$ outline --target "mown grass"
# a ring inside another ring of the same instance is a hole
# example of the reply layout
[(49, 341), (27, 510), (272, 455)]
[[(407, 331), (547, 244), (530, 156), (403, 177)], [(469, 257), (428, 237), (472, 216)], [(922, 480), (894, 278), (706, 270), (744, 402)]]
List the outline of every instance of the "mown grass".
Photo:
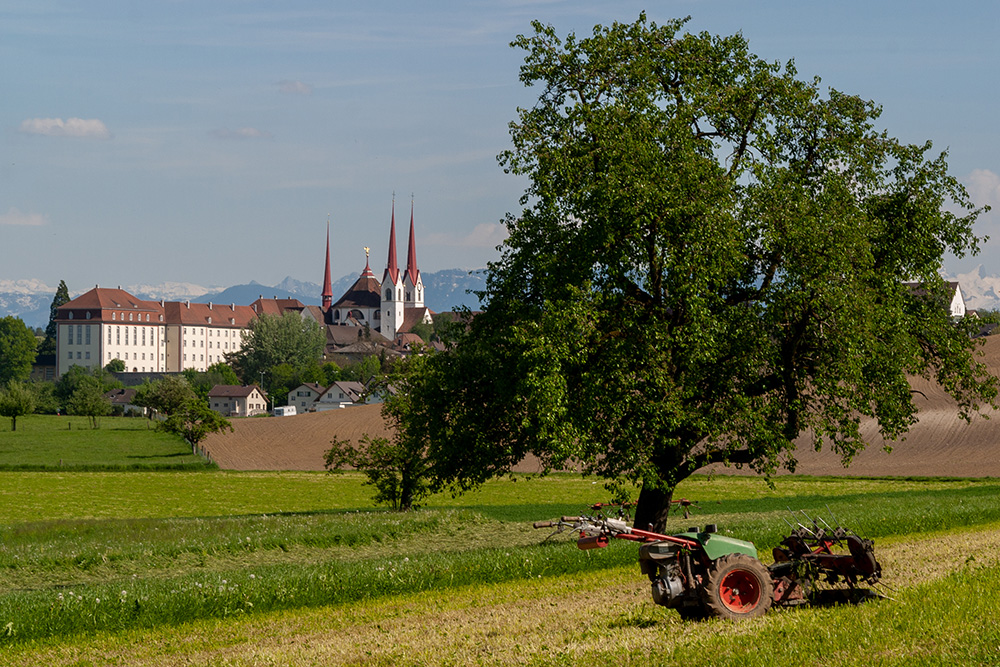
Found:
[[(494, 482), (468, 497), (436, 497), (427, 509), (407, 514), (363, 510), (369, 490), (358, 475), (231, 473), (196, 475), (172, 473), (90, 473), (55, 475), (48, 473), (0, 473), (0, 589), (1, 643), (19, 643), (105, 631), (167, 627), (201, 618), (227, 618), (434, 591), (441, 594), (474, 584), (512, 582), (634, 567), (635, 545), (617, 541), (608, 549), (581, 553), (570, 545), (567, 534), (540, 545), (546, 534), (530, 530), (529, 520), (579, 512), (604, 494), (588, 480), (568, 475)], [(843, 523), (879, 540), (958, 526), (981, 526), (1000, 523), (1000, 482), (959, 480), (811, 480), (782, 478), (773, 490), (754, 478), (689, 479), (678, 492), (701, 501), (696, 517), (675, 519), (674, 528), (714, 522), (725, 532), (753, 541), (765, 554), (786, 531), (787, 506), (814, 514), (833, 512)], [(15, 494), (39, 494), (39, 509), (25, 511), (8, 502)]]
[(179, 436), (156, 430), (153, 422), (141, 418), (105, 417), (99, 418), (99, 428), (92, 429), (86, 417), (44, 415), (31, 415), (18, 419), (16, 431), (11, 431), (9, 419), (0, 419), (0, 470), (203, 470), (216, 468), (191, 451), (191, 447)]

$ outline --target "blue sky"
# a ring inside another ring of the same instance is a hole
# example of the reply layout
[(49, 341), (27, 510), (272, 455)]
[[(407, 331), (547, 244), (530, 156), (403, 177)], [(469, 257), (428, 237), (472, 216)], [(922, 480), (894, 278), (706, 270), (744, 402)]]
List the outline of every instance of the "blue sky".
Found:
[[(272, 285), (286, 276), (320, 282), (326, 219), (331, 218), (333, 275), (340, 276), (364, 268), (364, 246), (371, 246), (373, 270), (384, 268), (393, 191), (395, 195), (401, 263), (412, 195), (414, 201), (420, 269), (477, 268), (496, 258), (504, 214), (516, 211), (525, 182), (502, 173), (494, 157), (509, 145), (507, 123), (535, 98), (517, 79), (522, 53), (508, 46), (536, 18), (565, 32), (588, 33), (596, 23), (633, 22), (643, 8), (657, 22), (690, 15), (689, 30), (744, 34), (754, 52), (770, 61), (794, 59), (801, 77), (821, 76), (823, 84), (876, 101), (883, 106), (882, 124), (894, 135), (911, 143), (932, 139), (937, 149), (949, 149), (952, 169), (980, 204), (1000, 204), (1000, 138), (997, 127), (1000, 2), (770, 2), (724, 1), (596, 2), (585, 0), (449, 2), (223, 1), (92, 2), (5, 0), (0, 9), (0, 280), (35, 278), (52, 285), (65, 278), (73, 292), (91, 286), (174, 281), (224, 286), (253, 280)], [(994, 236), (978, 258), (947, 262), (952, 274), (980, 265), (986, 274), (1000, 274), (1000, 213), (984, 216), (978, 232)]]

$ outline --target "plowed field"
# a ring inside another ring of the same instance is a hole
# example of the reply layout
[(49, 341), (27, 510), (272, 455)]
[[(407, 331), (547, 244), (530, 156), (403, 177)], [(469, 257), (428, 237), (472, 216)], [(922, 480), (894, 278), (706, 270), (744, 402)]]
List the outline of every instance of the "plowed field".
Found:
[[(892, 443), (892, 453), (885, 452), (873, 424), (864, 424), (865, 434), (872, 445), (845, 470), (837, 453), (799, 449), (796, 473), (812, 475), (1000, 477), (1000, 414), (991, 411), (992, 419), (977, 416), (968, 424), (959, 418), (955, 403), (936, 385), (919, 378), (913, 381), (920, 418), (904, 441)], [(323, 453), (334, 437), (357, 441), (365, 433), (375, 436), (386, 436), (390, 431), (380, 416), (380, 405), (372, 405), (280, 418), (254, 418), (233, 420), (234, 432), (209, 437), (203, 446), (222, 469), (243, 470), (323, 470)], [(983, 359), (995, 374), (1000, 374), (1000, 336), (992, 336), (982, 347)], [(523, 471), (538, 470), (535, 461), (526, 461), (519, 468)]]

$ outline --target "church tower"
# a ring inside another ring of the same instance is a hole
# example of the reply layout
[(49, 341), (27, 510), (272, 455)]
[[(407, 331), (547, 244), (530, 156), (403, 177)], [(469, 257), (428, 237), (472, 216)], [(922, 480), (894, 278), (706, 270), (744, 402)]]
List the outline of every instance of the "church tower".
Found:
[(411, 199), (411, 213), (406, 270), (403, 282), (404, 288), (404, 304), (406, 308), (423, 307), (424, 303), (423, 285), (416, 258), (414, 218), (413, 203)]
[(331, 277), (329, 236), (330, 230), (330, 222), (328, 217), (326, 248), (326, 252), (325, 273), (323, 282), (322, 303), (322, 309), (324, 314), (328, 312), (332, 305), (332, 284)]
[(382, 313), (381, 334), (390, 340), (394, 339), (397, 332), (403, 326), (404, 312), (404, 291), (403, 280), (398, 267), (396, 249), (396, 235), (394, 213), (394, 200), (393, 198), (389, 248), (386, 268), (381, 285), (381, 307)]

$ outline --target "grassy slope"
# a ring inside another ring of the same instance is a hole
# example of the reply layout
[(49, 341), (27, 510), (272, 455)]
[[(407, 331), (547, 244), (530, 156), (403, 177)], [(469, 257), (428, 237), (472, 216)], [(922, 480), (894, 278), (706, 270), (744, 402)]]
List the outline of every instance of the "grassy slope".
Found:
[(138, 418), (104, 417), (99, 419), (99, 428), (92, 430), (86, 417), (31, 415), (18, 419), (17, 431), (11, 431), (9, 419), (0, 419), (0, 469), (57, 469), (61, 468), (128, 469), (160, 469), (181, 468), (204, 469), (206, 464), (200, 457), (192, 453), (189, 445), (179, 436), (157, 431), (150, 421)]
[[(702, 502), (698, 516), (675, 526), (712, 521), (767, 550), (784, 527), (785, 506), (836, 513), (844, 522), (878, 538), (880, 557), (903, 554), (886, 564), (887, 578), (900, 588), (905, 618), (876, 616), (857, 627), (846, 610), (806, 610), (765, 619), (750, 630), (721, 625), (705, 635), (706, 624), (679, 624), (676, 614), (655, 607), (648, 599), (648, 584), (635, 571), (634, 546), (619, 542), (600, 552), (579, 552), (563, 537), (556, 545), (536, 546), (542, 536), (526, 527), (528, 521), (574, 511), (602, 496), (590, 481), (566, 476), (490, 484), (470, 497), (432, 499), (433, 510), (407, 515), (343, 511), (365, 506), (367, 491), (356, 474), (334, 478), (313, 474), (232, 474), (190, 475), (141, 473), (60, 475), (0, 474), (0, 493), (26, 487), (49, 510), (48, 521), (25, 522), (31, 514), (6, 501), (0, 537), (0, 624), (24, 635), (26, 615), (39, 631), (64, 637), (4, 648), (6, 658), (38, 663), (75, 663), (65, 656), (113, 654), (135, 642), (150, 643), (149, 661), (171, 663), (192, 651), (203, 651), (206, 660), (236, 664), (271, 663), (333, 662), (365, 658), (364, 649), (386, 664), (410, 657), (417, 663), (493, 659), (509, 654), (521, 661), (560, 662), (591, 656), (599, 663), (615, 662), (614, 636), (626, 643), (625, 663), (644, 660), (649, 642), (694, 664), (701, 649), (730, 654), (730, 664), (741, 664), (743, 638), (727, 645), (725, 637), (785, 633), (837, 637), (856, 647), (862, 632), (893, 639), (924, 622), (907, 617), (920, 595), (912, 586), (960, 567), (969, 554), (991, 565), (999, 541), (993, 527), (1000, 520), (1000, 486), (996, 482), (877, 480), (782, 479), (773, 491), (758, 480), (739, 478), (694, 478), (680, 492)], [(947, 526), (971, 526), (969, 544), (956, 546), (954, 536), (928, 544), (911, 536), (914, 532)], [(946, 655), (960, 631), (951, 629), (904, 655)], [(995, 601), (986, 572), (971, 568), (948, 586), (980, 587)], [(66, 632), (93, 633), (103, 627), (121, 630), (96, 640), (67, 638)], [(109, 497), (84, 491), (89, 485), (107, 489), (128, 485), (130, 491)], [(981, 658), (988, 645), (974, 641), (964, 649)], [(174, 483), (182, 486), (165, 504), (160, 497)], [(64, 483), (75, 487), (67, 496), (59, 490)], [(78, 516), (106, 516), (104, 520), (78, 520)], [(976, 595), (967, 607), (986, 603)], [(374, 624), (390, 633), (371, 633)], [(303, 653), (301, 642), (315, 647)], [(176, 625), (200, 617), (193, 625)]]

